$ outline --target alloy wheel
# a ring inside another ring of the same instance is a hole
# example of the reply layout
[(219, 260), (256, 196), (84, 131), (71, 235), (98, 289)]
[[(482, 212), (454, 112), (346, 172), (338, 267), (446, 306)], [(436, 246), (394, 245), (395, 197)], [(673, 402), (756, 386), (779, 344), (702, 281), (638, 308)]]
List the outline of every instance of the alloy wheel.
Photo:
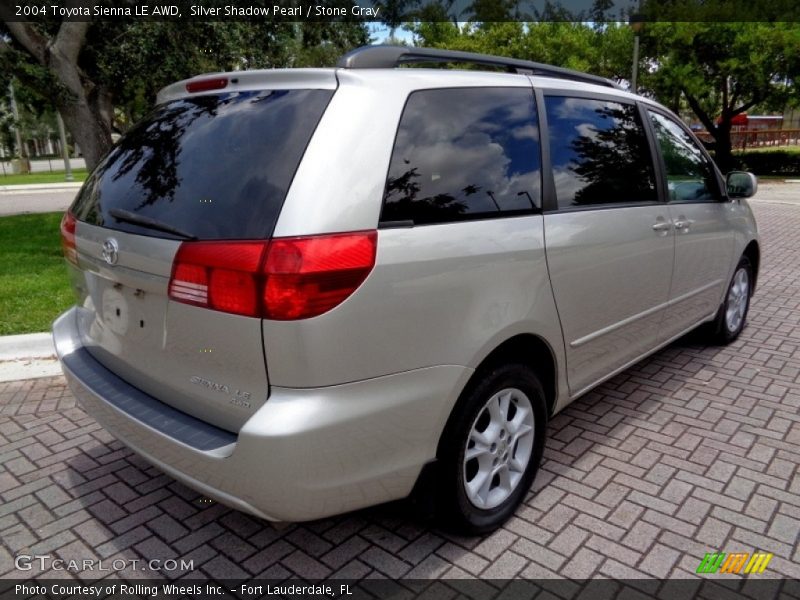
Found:
[(474, 506), (481, 509), (491, 509), (497, 507), (510, 497), (523, 477), (531, 458), (534, 442), (534, 413), (529, 397), (519, 389), (508, 388), (495, 393), (487, 402), (475, 420), (468, 436), (463, 463), (463, 482), (467, 497)]
[(738, 331), (741, 325), (746, 313), (749, 296), (749, 276), (746, 268), (739, 268), (735, 274), (732, 284), (729, 290), (726, 305), (726, 313), (725, 318), (728, 331), (732, 333)]

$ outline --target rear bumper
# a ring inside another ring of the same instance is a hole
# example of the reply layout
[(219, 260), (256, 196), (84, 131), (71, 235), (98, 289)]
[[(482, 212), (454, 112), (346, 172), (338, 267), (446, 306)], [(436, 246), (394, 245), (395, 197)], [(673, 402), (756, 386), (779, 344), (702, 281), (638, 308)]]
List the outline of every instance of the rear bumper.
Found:
[(217, 501), (271, 521), (303, 521), (332, 515), (408, 496), (424, 464), (434, 458), (439, 437), (456, 399), (472, 371), (460, 366), (436, 366), (333, 387), (306, 389), (271, 388), (269, 400), (234, 434), (180, 412), (128, 384), (97, 362), (81, 344), (74, 307), (59, 317), (53, 325), (54, 341), (68, 384), (83, 408), (123, 443), (168, 474)]

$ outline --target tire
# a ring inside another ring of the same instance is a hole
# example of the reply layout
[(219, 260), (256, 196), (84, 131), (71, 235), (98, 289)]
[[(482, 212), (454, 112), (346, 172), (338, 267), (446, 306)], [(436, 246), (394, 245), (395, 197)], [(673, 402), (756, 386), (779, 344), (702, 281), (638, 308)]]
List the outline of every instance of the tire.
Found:
[(753, 268), (748, 258), (744, 255), (738, 263), (726, 292), (725, 298), (710, 328), (709, 342), (720, 345), (727, 345), (737, 339), (745, 326), (752, 292), (753, 274)]
[(529, 368), (516, 363), (492, 368), (485, 376), (464, 391), (445, 429), (439, 449), (439, 477), (436, 502), (438, 519), (448, 530), (467, 535), (478, 535), (494, 531), (512, 515), (531, 487), (540, 463), (544, 447), (547, 414), (544, 390), (536, 374)]

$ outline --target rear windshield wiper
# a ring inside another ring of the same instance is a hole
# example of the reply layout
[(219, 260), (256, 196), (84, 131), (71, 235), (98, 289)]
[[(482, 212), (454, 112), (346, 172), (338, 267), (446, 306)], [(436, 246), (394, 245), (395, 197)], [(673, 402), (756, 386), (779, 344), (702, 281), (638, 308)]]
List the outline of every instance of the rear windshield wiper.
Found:
[(182, 230), (156, 220), (152, 218), (136, 214), (132, 212), (122, 209), (115, 208), (109, 210), (109, 214), (118, 221), (131, 223), (149, 229), (156, 230), (172, 234), (185, 239), (198, 239), (195, 235), (186, 232)]

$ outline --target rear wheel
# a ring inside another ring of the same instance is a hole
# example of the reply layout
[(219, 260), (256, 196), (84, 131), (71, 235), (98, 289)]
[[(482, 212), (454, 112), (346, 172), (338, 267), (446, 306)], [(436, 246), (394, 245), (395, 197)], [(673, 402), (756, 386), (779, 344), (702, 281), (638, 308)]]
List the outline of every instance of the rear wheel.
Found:
[(439, 486), (438, 510), (441, 520), (452, 529), (465, 534), (480, 534), (494, 530), (511, 516), (531, 486), (540, 462), (544, 446), (546, 407), (542, 385), (532, 370), (522, 365), (512, 364), (495, 368), (479, 383), (465, 391), (445, 432), (440, 449), (441, 479)]
[(740, 334), (744, 327), (749, 309), (750, 298), (752, 291), (753, 271), (751, 263), (747, 257), (743, 256), (738, 263), (722, 304), (712, 325), (710, 338), (712, 342), (724, 345), (733, 342)]

